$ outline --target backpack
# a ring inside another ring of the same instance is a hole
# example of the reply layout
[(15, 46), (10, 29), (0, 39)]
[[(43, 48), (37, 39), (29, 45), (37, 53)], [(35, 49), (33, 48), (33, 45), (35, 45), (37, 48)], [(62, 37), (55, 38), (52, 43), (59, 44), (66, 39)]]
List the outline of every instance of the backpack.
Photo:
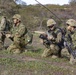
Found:
[(28, 31), (25, 35), (25, 44), (31, 44), (33, 39), (33, 34)]
[(58, 42), (58, 46), (61, 48), (64, 48), (64, 40), (66, 32), (65, 28), (59, 28), (58, 26), (59, 32), (58, 30), (57, 35), (60, 31), (62, 34), (62, 40), (59, 44)]

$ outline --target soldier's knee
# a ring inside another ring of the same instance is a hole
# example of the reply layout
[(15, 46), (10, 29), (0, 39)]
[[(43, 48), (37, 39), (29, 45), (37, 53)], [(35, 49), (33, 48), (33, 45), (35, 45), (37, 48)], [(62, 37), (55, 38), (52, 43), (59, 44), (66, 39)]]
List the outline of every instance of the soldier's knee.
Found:
[(21, 50), (19, 49), (15, 49), (13, 53), (17, 54), (21, 53)]
[(76, 59), (70, 59), (69, 63), (72, 65), (76, 64)]
[(52, 51), (49, 49), (46, 50), (45, 49), (41, 57), (47, 57), (51, 55), (52, 55)]
[(69, 63), (73, 65), (76, 64), (76, 59), (74, 59), (74, 58), (71, 54), (71, 57)]
[(48, 56), (43, 54), (41, 56), (42, 58), (46, 58)]

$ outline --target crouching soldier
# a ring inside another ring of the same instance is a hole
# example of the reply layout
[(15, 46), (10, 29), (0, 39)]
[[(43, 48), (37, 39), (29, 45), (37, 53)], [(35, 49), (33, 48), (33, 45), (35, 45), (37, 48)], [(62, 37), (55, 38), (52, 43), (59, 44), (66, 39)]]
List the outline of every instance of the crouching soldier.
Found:
[(7, 19), (6, 16), (2, 16), (0, 26), (0, 50), (4, 49), (4, 44), (6, 36), (6, 33), (9, 32), (10, 28), (10, 23)]
[[(66, 31), (65, 39), (68, 44), (67, 46), (69, 46), (67, 48), (70, 54), (70, 64), (75, 64), (76, 62), (76, 21), (74, 19), (70, 19), (66, 21), (66, 26), (67, 24)], [(65, 42), (65, 44), (66, 44), (66, 43)]]
[[(31, 40), (27, 40), (26, 36), (27, 37), (27, 33), (28, 33), (28, 31), (27, 28), (25, 27), (26, 26), (21, 23), (21, 16), (19, 14), (16, 14), (13, 16), (13, 27), (11, 28), (11, 34), (8, 34), (7, 37), (11, 38), (13, 40), (13, 43), (6, 49), (14, 53), (20, 53), (25, 50), (25, 47), (29, 43), (32, 42), (32, 39)], [(30, 37), (29, 37), (30, 38)], [(27, 40), (27, 41), (26, 41)]]
[[(46, 49), (44, 51), (42, 55), (42, 57), (46, 57), (50, 56), (55, 57), (61, 57), (62, 43), (63, 45), (62, 37), (62, 33), (60, 29), (56, 26), (56, 22), (52, 19), (49, 19), (47, 22), (47, 24), (48, 30), (46, 34), (43, 35), (47, 38), (43, 38), (43, 44), (45, 45)], [(39, 36), (42, 37), (42, 35)]]

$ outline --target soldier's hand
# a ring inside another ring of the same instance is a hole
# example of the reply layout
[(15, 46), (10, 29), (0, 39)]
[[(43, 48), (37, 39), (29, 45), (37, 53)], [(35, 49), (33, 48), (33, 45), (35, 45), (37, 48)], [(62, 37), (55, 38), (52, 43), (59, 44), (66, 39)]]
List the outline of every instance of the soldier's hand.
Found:
[(54, 40), (56, 39), (52, 36), (49, 36), (48, 39), (50, 40)]
[(40, 39), (40, 43), (43, 43), (43, 41), (44, 40)]

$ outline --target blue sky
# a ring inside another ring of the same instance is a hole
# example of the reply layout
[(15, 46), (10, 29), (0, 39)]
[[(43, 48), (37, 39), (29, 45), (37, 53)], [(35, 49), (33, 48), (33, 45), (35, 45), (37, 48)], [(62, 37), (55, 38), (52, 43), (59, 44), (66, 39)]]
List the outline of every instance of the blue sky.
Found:
[[(60, 4), (58, 5), (68, 4), (69, 0), (38, 0), (40, 3), (45, 4)], [(34, 0), (21, 0), (24, 1), (28, 4), (26, 5), (32, 4), (36, 4), (38, 3)]]

